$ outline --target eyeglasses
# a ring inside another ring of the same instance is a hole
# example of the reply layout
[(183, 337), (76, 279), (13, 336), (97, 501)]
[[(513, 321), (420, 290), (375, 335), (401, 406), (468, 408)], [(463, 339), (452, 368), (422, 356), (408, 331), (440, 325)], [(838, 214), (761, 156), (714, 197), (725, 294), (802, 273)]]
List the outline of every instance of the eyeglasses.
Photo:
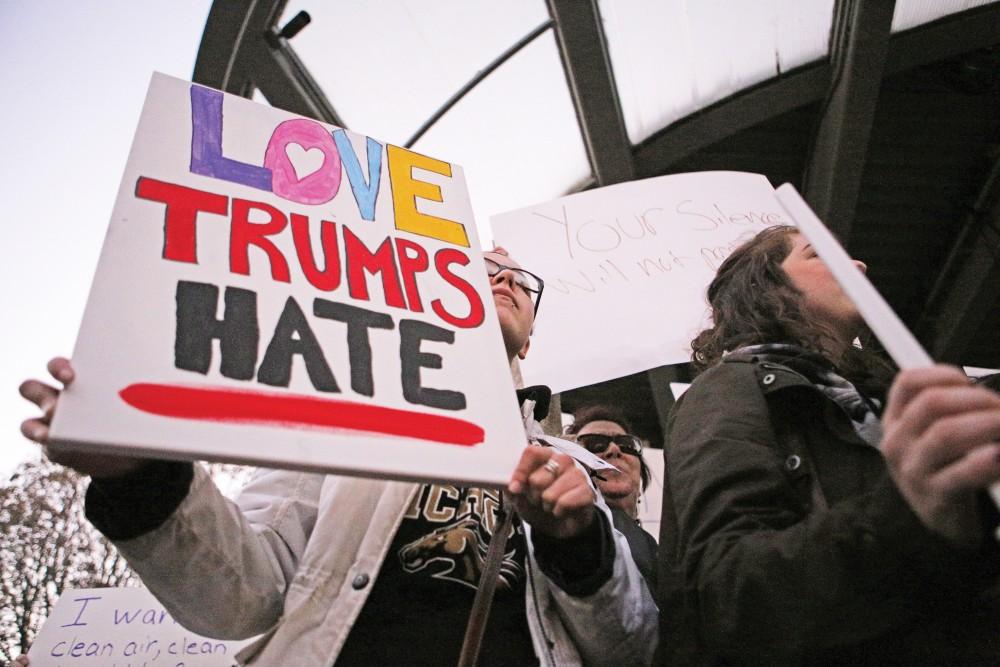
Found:
[(488, 275), (491, 279), (504, 271), (510, 271), (513, 276), (515, 284), (527, 292), (534, 306), (534, 313), (537, 315), (540, 300), (544, 287), (544, 281), (538, 276), (524, 269), (506, 266), (500, 264), (488, 258), (484, 258)]
[(638, 457), (641, 455), (642, 449), (641, 441), (637, 436), (629, 434), (618, 434), (612, 435), (592, 433), (593, 434), (582, 434), (576, 436), (576, 441), (590, 452), (595, 454), (599, 454), (607, 450), (612, 442), (616, 444), (622, 452)]

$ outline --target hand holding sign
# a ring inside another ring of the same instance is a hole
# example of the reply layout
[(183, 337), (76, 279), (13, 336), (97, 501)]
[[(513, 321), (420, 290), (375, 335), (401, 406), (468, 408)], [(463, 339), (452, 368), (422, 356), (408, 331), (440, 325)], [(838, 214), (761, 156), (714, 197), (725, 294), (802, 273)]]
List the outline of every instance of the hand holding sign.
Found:
[(904, 498), (925, 525), (954, 543), (975, 546), (982, 539), (982, 524), (979, 517), (977, 493), (1000, 479), (1000, 396), (984, 388), (971, 386), (963, 373), (951, 367), (938, 366), (902, 371), (892, 386), (883, 422), (885, 430), (882, 449), (894, 479)]
[[(90, 453), (70, 450), (48, 451), (49, 427), (61, 393), (59, 389), (38, 380), (27, 380), (20, 385), (20, 392), (23, 397), (38, 406), (43, 411), (40, 417), (25, 420), (21, 427), (22, 434), (27, 438), (45, 446), (46, 456), (51, 460), (74, 469), (82, 474), (98, 477), (113, 477), (127, 474), (136, 471), (145, 460), (132, 457)], [(57, 356), (49, 361), (48, 369), (53, 378), (67, 388), (74, 381), (75, 373), (69, 360)]]
[(585, 475), (568, 455), (549, 447), (531, 446), (524, 450), (508, 486), (514, 505), (520, 516), (538, 532), (552, 538), (569, 538), (577, 535), (590, 525), (595, 515), (594, 492)]
[(889, 306), (792, 186), (786, 183), (776, 190), (778, 199), (855, 305), (867, 324), (902, 371), (893, 384), (883, 419), (884, 435), (882, 446), (891, 474), (904, 497), (925, 526), (955, 543), (970, 544), (981, 540), (981, 528), (975, 494), (988, 486), (995, 502), (1000, 502), (1000, 398), (985, 389), (970, 387), (966, 376), (953, 368), (934, 367), (930, 357)]

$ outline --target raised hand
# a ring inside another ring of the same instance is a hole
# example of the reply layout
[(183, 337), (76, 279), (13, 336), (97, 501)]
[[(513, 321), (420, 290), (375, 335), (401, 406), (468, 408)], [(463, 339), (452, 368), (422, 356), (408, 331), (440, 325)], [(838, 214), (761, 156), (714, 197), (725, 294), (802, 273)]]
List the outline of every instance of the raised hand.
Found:
[(983, 538), (976, 494), (1000, 479), (1000, 396), (984, 388), (971, 386), (966, 376), (956, 369), (943, 366), (930, 368), (904, 371), (899, 374), (890, 391), (883, 423), (885, 433), (882, 447), (890, 472), (902, 495), (926, 527), (956, 544), (975, 545)]
[[(112, 455), (75, 452), (64, 448), (56, 450), (49, 448), (49, 428), (58, 403), (61, 390), (39, 380), (31, 379), (22, 383), (19, 388), (20, 394), (26, 399), (38, 406), (42, 412), (41, 416), (25, 420), (21, 426), (21, 432), (25, 437), (42, 445), (48, 458), (53, 461), (74, 469), (81, 473), (97, 477), (114, 477), (130, 473), (138, 469), (145, 463), (144, 459)], [(75, 373), (69, 360), (61, 357), (55, 357), (48, 362), (47, 368), (52, 377), (65, 388), (73, 382)]]
[(508, 485), (509, 496), (521, 517), (537, 532), (555, 538), (565, 538), (577, 535), (590, 525), (595, 516), (594, 492), (585, 473), (576, 466), (571, 458), (548, 447), (530, 446), (525, 449)]

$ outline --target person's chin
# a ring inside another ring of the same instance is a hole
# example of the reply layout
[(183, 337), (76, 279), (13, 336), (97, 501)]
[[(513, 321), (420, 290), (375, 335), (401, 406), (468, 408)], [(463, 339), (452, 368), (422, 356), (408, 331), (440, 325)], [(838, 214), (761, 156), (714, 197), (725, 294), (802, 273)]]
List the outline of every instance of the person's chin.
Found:
[(501, 308), (509, 309), (513, 313), (517, 308), (517, 304), (514, 299), (504, 294), (500, 294), (494, 293), (493, 296), (495, 305), (498, 309)]
[(626, 496), (630, 493), (630, 488), (623, 484), (609, 483), (611, 484), (599, 485), (599, 489), (606, 498), (621, 498)]
[(600, 471), (600, 475), (606, 480), (599, 486), (605, 486), (610, 488), (618, 485), (618, 481), (622, 474), (617, 471), (608, 469)]

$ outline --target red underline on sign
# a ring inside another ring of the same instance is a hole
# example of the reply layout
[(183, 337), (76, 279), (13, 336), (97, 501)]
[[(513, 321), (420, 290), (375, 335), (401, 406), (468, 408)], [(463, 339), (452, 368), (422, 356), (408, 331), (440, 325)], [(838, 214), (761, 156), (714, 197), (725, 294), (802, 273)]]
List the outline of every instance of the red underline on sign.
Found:
[(118, 393), (128, 405), (145, 412), (162, 416), (205, 421), (343, 429), (366, 433), (408, 437), (461, 446), (472, 446), (484, 442), (485, 434), (481, 427), (468, 421), (443, 416), (332, 399), (249, 390), (209, 388), (147, 383), (137, 383), (126, 387)]

